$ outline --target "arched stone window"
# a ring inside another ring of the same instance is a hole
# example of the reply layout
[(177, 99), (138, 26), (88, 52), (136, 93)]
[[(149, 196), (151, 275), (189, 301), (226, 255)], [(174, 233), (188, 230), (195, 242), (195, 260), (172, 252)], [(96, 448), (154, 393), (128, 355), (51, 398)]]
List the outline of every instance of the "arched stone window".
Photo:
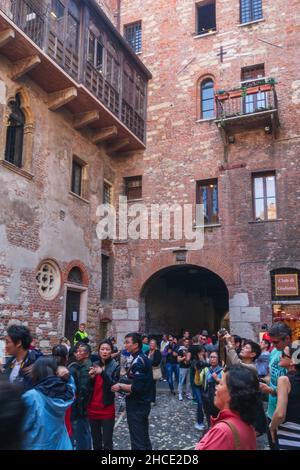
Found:
[(68, 278), (68, 282), (79, 284), (82, 284), (83, 280), (82, 277), (82, 273), (80, 269), (81, 268), (75, 267), (74, 268), (73, 267), (69, 273)]
[(14, 101), (10, 101), (8, 105), (11, 111), (8, 119), (8, 123), (6, 137), (5, 160), (15, 165), (20, 168), (22, 167), (23, 146), (24, 142), (24, 138), (25, 116), (21, 108), (21, 98), (18, 92)]
[(214, 83), (211, 78), (207, 78), (202, 80), (200, 84), (200, 113), (201, 119), (210, 119), (215, 116), (215, 112), (214, 89)]

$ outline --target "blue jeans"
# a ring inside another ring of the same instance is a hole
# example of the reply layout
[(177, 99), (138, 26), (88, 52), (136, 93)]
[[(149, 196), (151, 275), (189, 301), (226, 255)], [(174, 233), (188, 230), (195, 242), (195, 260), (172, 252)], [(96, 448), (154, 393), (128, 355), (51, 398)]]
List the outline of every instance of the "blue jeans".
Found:
[(74, 450), (91, 450), (92, 446), (91, 445), (92, 440), (90, 426), (88, 418), (77, 417), (71, 421), (72, 427), (72, 438), (71, 438)]
[(174, 391), (173, 374), (174, 373), (175, 373), (175, 377), (177, 382), (179, 382), (179, 364), (173, 364), (167, 363), (166, 366), (167, 376), (167, 380), (171, 391)]
[(204, 417), (202, 405), (202, 401), (201, 388), (194, 385), (191, 387), (193, 388), (193, 392), (195, 396), (197, 403), (197, 422), (198, 424), (202, 424), (204, 419)]

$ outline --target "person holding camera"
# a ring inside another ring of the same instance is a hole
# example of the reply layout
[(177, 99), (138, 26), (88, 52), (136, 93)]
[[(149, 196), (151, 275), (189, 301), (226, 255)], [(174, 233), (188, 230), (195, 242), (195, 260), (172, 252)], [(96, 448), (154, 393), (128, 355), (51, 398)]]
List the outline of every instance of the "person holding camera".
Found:
[(216, 418), (219, 412), (219, 411), (214, 404), (214, 399), (215, 395), (216, 387), (220, 382), (223, 374), (223, 368), (220, 364), (219, 352), (212, 352), (209, 357), (209, 366), (201, 369), (199, 380), (202, 387), (202, 397), (203, 407), (207, 422), (208, 428), (210, 428), (211, 424), (211, 417)]
[(149, 422), (148, 420), (151, 408), (151, 404), (153, 389), (153, 378), (151, 361), (142, 353), (142, 337), (137, 333), (129, 333), (125, 338), (125, 346), (127, 351), (133, 356), (133, 360), (127, 374), (126, 380), (120, 381), (111, 388), (112, 392), (126, 393), (126, 405), (127, 419), (129, 430), (132, 450), (152, 450), (152, 447), (149, 434)]
[[(233, 366), (240, 366), (250, 369), (258, 379), (258, 373), (255, 362), (261, 353), (260, 345), (251, 340), (246, 340), (244, 345), (241, 351), (239, 356), (235, 349), (235, 344), (233, 338), (226, 330), (225, 334), (221, 334), (220, 337), (221, 344), (226, 342), (226, 368)], [(264, 410), (262, 400), (261, 394), (259, 399), (258, 404), (255, 422), (255, 428), (257, 437), (261, 436), (267, 432), (267, 421)]]

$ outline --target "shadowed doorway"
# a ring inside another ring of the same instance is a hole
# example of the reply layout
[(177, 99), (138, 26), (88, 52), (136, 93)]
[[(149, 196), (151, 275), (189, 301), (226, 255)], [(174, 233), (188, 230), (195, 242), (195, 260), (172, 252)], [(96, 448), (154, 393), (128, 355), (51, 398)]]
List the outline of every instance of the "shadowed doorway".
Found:
[(164, 333), (179, 335), (184, 330), (189, 330), (193, 335), (205, 329), (211, 333), (215, 332), (221, 327), (229, 309), (229, 297), (228, 290), (223, 280), (217, 275), (208, 269), (192, 265), (181, 265), (167, 268), (155, 274), (147, 281), (142, 290), (141, 299), (141, 325), (145, 332), (154, 335), (160, 335)]

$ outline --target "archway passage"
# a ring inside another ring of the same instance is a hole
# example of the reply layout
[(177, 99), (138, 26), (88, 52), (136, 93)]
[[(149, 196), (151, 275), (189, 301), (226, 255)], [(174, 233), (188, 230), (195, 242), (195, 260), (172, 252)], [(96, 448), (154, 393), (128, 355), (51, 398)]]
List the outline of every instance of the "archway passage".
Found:
[(189, 330), (193, 335), (205, 329), (212, 333), (217, 331), (222, 325), (223, 320), (229, 309), (229, 294), (225, 283), (220, 277), (208, 269), (192, 265), (181, 265), (167, 268), (153, 275), (145, 284), (142, 291), (142, 322), (147, 333), (153, 335), (171, 334), (180, 335), (183, 330)]

